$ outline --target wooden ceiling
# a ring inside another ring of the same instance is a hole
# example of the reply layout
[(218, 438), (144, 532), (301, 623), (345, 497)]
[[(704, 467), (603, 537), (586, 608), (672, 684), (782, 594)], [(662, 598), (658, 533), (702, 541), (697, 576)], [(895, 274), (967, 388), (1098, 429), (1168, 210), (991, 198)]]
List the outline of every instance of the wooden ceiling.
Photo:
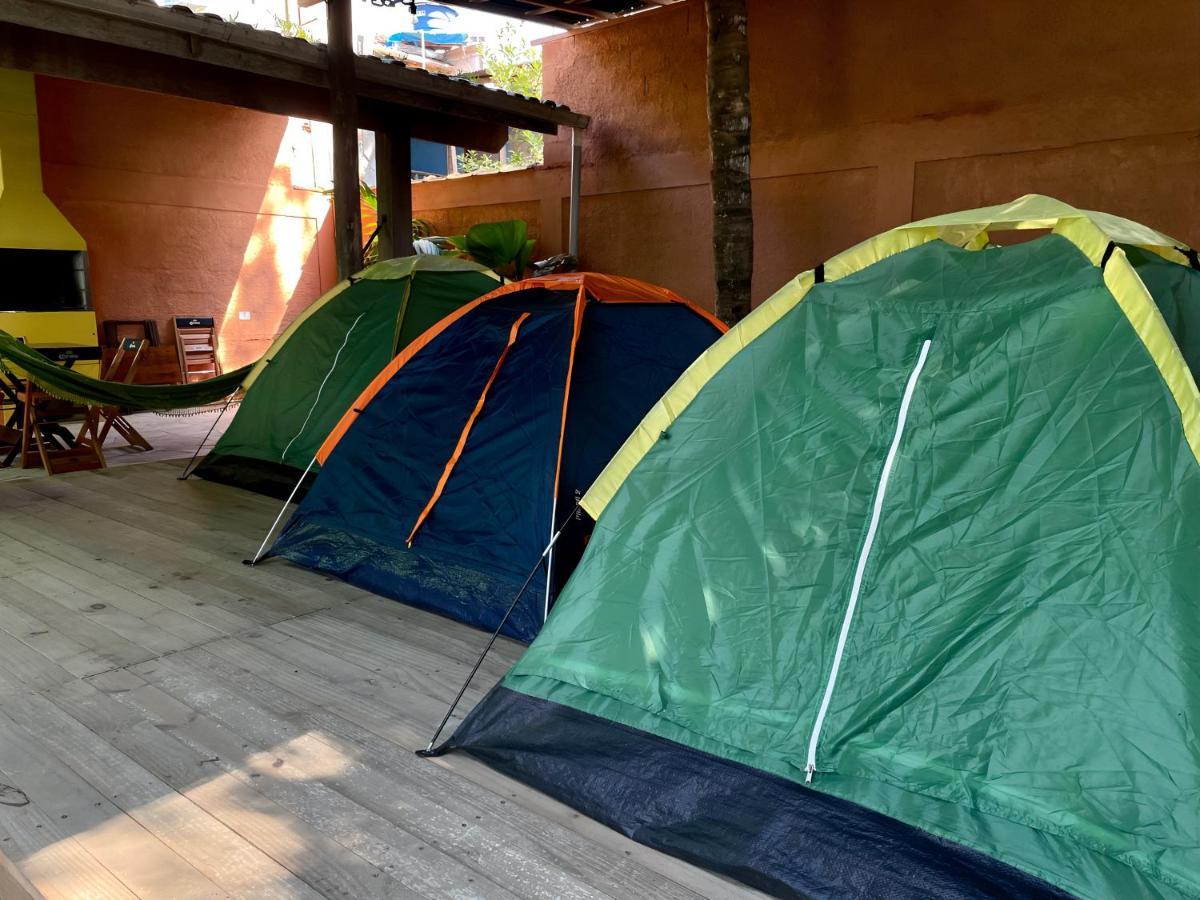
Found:
[[(328, 120), (330, 110), (327, 47), (194, 13), (182, 6), (164, 8), (146, 0), (0, 0), (0, 66), (229, 104), (280, 114)], [(495, 152), (505, 141), (509, 126), (553, 134), (559, 126), (586, 127), (589, 118), (564, 106), (491, 89), (395, 63), (362, 56), (354, 58), (360, 127), (385, 131), (391, 121), (402, 122), (413, 136)]]
[(511, 17), (542, 22), (547, 24), (570, 29), (583, 27), (660, 7), (668, 6), (682, 0), (446, 0), (453, 5)]

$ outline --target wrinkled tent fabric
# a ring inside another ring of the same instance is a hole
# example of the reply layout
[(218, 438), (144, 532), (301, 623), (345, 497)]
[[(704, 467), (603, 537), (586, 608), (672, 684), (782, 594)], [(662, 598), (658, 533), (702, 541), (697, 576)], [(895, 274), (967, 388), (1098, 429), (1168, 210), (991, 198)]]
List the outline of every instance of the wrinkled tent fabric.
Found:
[[(494, 630), (551, 538), (553, 519), (561, 522), (638, 420), (682, 372), (724, 329), (718, 322), (667, 291), (627, 279), (582, 273), (529, 280), (502, 288), (472, 304), (409, 347), (359, 396), (319, 453), (323, 472), (269, 553), (336, 575), (363, 588)], [(578, 557), (587, 523), (581, 518), (551, 557), (553, 575), (534, 578), (503, 632), (528, 642), (542, 625), (546, 599)]]
[[(588, 549), (535, 643), (448, 742), (639, 840), (783, 896), (971, 896), (1200, 897), (1200, 431), (1200, 393), (1184, 356), (1195, 359), (1196, 276), (1186, 247), (1138, 225), (1035, 197), (891, 231), (796, 278), (698, 359), (646, 417), (583, 499), (598, 521)], [(987, 247), (989, 233), (1033, 221), (1053, 233), (1002, 249)]]
[(282, 334), (244, 380), (245, 395), (234, 420), (198, 468), (201, 477), (281, 498), (287, 497), (329, 433), (358, 394), (393, 357), (438, 320), (498, 286), (498, 277), (475, 262), (449, 257), (413, 256), (377, 263), (318, 299)]
[(57, 398), (86, 405), (111, 406), (132, 410), (176, 410), (201, 406), (223, 399), (236, 391), (253, 366), (247, 366), (204, 381), (174, 385), (150, 385), (126, 384), (92, 378), (58, 364), (5, 332), (0, 331), (0, 368), (18, 377), (29, 379), (46, 393)]

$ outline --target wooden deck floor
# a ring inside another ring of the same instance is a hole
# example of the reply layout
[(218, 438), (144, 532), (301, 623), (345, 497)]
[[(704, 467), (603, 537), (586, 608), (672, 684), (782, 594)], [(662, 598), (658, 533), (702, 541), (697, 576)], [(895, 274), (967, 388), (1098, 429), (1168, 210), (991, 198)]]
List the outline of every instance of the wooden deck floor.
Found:
[[(147, 452), (130, 446), (114, 432), (110, 432), (104, 446), (104, 453), (107, 466), (113, 468), (157, 462), (191, 458), (201, 441), (205, 441), (206, 450), (212, 447), (233, 418), (235, 410), (230, 408), (222, 417), (218, 409), (185, 416), (165, 415), (149, 412), (131, 414), (128, 419), (141, 434), (150, 442), (154, 449)], [(40, 468), (21, 469), (18, 461), (12, 466), (0, 469), (0, 482), (50, 477)], [(78, 428), (79, 422), (67, 422), (68, 428), (74, 434)]]
[[(240, 561), (252, 553), (277, 509), (274, 501), (202, 481), (174, 479), (183, 463), (159, 463), (0, 484), (0, 800), (0, 897), (21, 896), (20, 883), (50, 898), (208, 897), (469, 898), (672, 898), (760, 896), (720, 878), (640, 846), (460, 754), (432, 762), (417, 758), (484, 638), (478, 631), (373, 596), (278, 560), (249, 569)], [(505, 641), (491, 657), (466, 701), (468, 709), (519, 654), (519, 645)]]

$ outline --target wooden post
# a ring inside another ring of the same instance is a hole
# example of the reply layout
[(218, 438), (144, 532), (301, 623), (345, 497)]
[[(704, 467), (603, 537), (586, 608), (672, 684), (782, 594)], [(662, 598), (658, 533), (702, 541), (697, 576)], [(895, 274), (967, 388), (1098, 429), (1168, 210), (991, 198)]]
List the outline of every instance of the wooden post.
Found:
[(412, 239), (411, 145), (407, 130), (400, 128), (376, 131), (377, 210), (379, 226), (378, 243), (380, 260), (413, 254)]
[(713, 246), (716, 287), (715, 311), (718, 318), (731, 326), (750, 312), (753, 263), (753, 221), (751, 199), (751, 124), (747, 0), (705, 0), (708, 29), (707, 80), (710, 140), (712, 160)]
[(327, 5), (328, 25), (328, 58), (333, 136), (335, 243), (339, 279), (347, 278), (362, 268), (362, 237), (358, 159), (358, 114), (354, 67), (353, 31), (350, 0), (329, 0)]

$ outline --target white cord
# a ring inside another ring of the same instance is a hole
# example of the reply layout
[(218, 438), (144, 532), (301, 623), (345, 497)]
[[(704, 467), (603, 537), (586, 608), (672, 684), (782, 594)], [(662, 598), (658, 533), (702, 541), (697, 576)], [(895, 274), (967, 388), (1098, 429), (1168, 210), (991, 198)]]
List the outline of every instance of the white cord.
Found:
[(267, 544), (291, 502), (316, 461), (315, 455), (306, 468), (289, 495), (255, 555), (250, 562), (250, 566), (256, 564), (260, 559)]
[(336, 367), (341, 353), (345, 348), (351, 333), (361, 319), (367, 313), (363, 312), (357, 317), (347, 331), (341, 345), (335, 355), (330, 368), (321, 383), (306, 417), (300, 428), (286, 446), (280, 457), (281, 461), (286, 463), (287, 454), (294, 443), (305, 430), (320, 399), (324, 388)]

